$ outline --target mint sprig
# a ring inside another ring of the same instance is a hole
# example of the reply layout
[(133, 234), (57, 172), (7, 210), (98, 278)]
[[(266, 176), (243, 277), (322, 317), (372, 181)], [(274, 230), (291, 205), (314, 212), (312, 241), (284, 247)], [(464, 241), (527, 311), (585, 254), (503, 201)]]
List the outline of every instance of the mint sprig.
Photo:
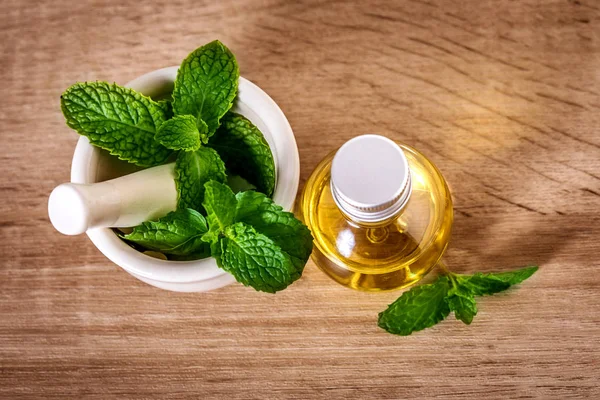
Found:
[(235, 195), (229, 187), (216, 181), (209, 181), (205, 186), (204, 207), (206, 211), (209, 230), (201, 239), (211, 244), (212, 255), (216, 258), (218, 266), (230, 273), (241, 283), (257, 290), (272, 293), (284, 289), (300, 277), (312, 250), (312, 237), (310, 231), (290, 213), (284, 211), (263, 194), (251, 191), (242, 192)]
[(200, 47), (192, 52), (181, 64), (175, 81), (173, 93), (173, 110), (176, 115), (192, 115), (207, 125), (207, 136), (212, 136), (220, 124), (220, 120), (231, 107), (237, 93), (239, 74), (239, 69), (236, 59), (229, 49), (217, 40)]
[(288, 255), (268, 237), (258, 232), (252, 227), (242, 222), (238, 222), (225, 228), (217, 243), (216, 250), (212, 252), (220, 267), (234, 276), (237, 281), (258, 291), (273, 293), (284, 289), (300, 277)]
[(475, 296), (491, 295), (507, 289), (513, 285), (519, 284), (537, 271), (537, 265), (507, 272), (468, 275), (456, 274), (448, 271), (431, 284), (419, 285), (405, 292), (384, 311), (379, 314), (378, 326), (391, 333), (401, 335), (407, 335), (434, 325), (443, 320), (453, 311), (456, 318), (462, 321), (466, 324), (470, 324), (477, 313)]
[(61, 107), (68, 126), (87, 137), (92, 145), (108, 150), (112, 155), (140, 166), (147, 167), (159, 165), (166, 161), (173, 152), (154, 140), (155, 135), (168, 116), (168, 111), (166, 103), (159, 103), (133, 90), (104, 82), (75, 83), (65, 91), (61, 97)]
[(236, 194), (237, 205), (236, 209), (235, 220), (243, 222), (252, 226), (259, 232), (267, 236), (284, 251), (289, 255), (294, 266), (300, 275), (312, 251), (313, 245), (313, 238), (309, 229), (290, 212), (283, 211), (282, 207), (276, 204), (268, 197), (262, 193), (251, 191), (247, 191)]

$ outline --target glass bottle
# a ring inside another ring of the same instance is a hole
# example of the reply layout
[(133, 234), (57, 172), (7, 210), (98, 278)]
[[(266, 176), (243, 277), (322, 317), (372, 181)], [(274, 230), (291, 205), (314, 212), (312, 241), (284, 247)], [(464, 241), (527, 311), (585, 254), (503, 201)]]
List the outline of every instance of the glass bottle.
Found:
[(317, 266), (335, 281), (350, 288), (367, 291), (380, 291), (402, 288), (417, 282), (436, 265), (448, 245), (453, 219), (452, 199), (447, 185), (439, 170), (423, 154), (408, 146), (378, 135), (364, 135), (353, 138), (320, 162), (306, 183), (299, 205), (300, 215), (313, 234), (315, 244), (312, 256)]

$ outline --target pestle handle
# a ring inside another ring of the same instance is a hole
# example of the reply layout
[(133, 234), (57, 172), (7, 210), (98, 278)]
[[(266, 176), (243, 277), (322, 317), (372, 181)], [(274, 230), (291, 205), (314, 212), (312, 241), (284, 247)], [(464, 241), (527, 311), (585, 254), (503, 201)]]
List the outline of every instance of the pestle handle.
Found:
[(174, 163), (147, 169), (107, 181), (91, 184), (83, 184), (65, 183), (58, 186), (51, 193), (48, 204), (49, 217), (54, 227), (60, 232), (67, 235), (77, 235), (85, 232), (89, 229), (112, 227), (130, 227), (138, 225), (143, 222), (161, 217), (177, 208), (177, 192), (174, 179)]

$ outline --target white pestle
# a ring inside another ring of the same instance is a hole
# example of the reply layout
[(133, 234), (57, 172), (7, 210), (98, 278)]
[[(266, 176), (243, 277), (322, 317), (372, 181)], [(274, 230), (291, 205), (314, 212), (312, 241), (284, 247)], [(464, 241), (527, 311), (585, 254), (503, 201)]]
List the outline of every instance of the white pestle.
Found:
[(177, 192), (174, 179), (174, 163), (150, 168), (114, 179), (92, 184), (83, 184), (65, 183), (58, 186), (51, 193), (48, 204), (49, 217), (54, 227), (60, 232), (67, 235), (76, 235), (84, 233), (89, 229), (113, 227), (131, 227), (162, 216), (176, 209), (177, 203)]

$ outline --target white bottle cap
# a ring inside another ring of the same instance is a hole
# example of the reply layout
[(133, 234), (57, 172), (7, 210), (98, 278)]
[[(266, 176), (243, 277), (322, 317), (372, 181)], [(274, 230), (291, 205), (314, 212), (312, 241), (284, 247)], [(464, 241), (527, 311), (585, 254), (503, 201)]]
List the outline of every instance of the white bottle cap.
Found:
[(410, 172), (407, 160), (401, 148), (394, 141), (382, 136), (370, 134), (356, 137), (345, 143), (337, 152), (333, 160), (331, 170), (331, 191), (336, 204), (346, 216), (357, 223), (374, 224), (391, 219), (399, 214), (407, 204), (412, 190)]

